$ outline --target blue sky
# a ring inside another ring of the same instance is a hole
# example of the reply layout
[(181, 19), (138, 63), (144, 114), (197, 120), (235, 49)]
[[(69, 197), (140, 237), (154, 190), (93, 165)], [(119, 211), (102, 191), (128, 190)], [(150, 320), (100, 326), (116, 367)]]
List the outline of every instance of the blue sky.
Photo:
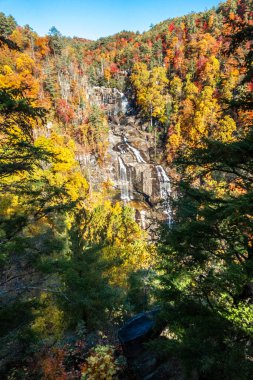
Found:
[(51, 26), (55, 26), (63, 34), (69, 36), (76, 36), (93, 39), (113, 34), (122, 30), (142, 31), (148, 30), (151, 23), (154, 24), (169, 18), (186, 14), (192, 11), (202, 11), (218, 5), (220, 1), (214, 0), (127, 0), (56, 0), (0, 0), (0, 10), (8, 15), (11, 13), (20, 25), (29, 24), (38, 34), (43, 35), (47, 33)]

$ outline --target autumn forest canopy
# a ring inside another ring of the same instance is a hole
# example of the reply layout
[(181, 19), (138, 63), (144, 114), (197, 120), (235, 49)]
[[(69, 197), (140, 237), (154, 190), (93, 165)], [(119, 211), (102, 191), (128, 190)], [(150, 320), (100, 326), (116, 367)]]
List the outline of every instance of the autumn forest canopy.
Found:
[[(126, 31), (94, 41), (76, 37), (65, 37), (54, 25), (46, 36), (40, 36), (28, 25), (20, 27), (13, 17), (0, 12), (0, 331), (0, 379), (96, 380), (105, 379), (245, 380), (253, 377), (253, 70), (253, 0), (227, 0), (216, 8), (200, 13), (193, 13), (161, 22), (142, 34)], [(131, 318), (142, 315), (155, 315), (151, 333), (125, 344), (118, 334)]]

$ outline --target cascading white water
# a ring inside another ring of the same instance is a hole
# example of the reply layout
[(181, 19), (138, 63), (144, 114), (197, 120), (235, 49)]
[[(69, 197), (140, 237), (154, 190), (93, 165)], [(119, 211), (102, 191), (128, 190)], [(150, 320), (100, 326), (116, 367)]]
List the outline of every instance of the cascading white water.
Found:
[(165, 171), (161, 165), (157, 165), (156, 168), (160, 185), (160, 195), (162, 199), (165, 199), (170, 195), (171, 191), (171, 187), (170, 180), (168, 176)]
[(141, 210), (140, 213), (140, 220), (141, 226), (144, 230), (146, 227), (146, 212), (145, 210)]
[(137, 149), (133, 147), (128, 143), (126, 143), (130, 150), (132, 151), (135, 156), (138, 163), (146, 163), (146, 162), (142, 157), (140, 153)]
[(127, 176), (127, 169), (121, 157), (119, 156), (118, 158), (119, 162), (120, 184), (121, 196), (121, 200), (126, 201), (124, 202), (130, 201), (131, 197), (130, 199), (129, 182)]
[(124, 93), (120, 92), (119, 93), (119, 94), (121, 98), (121, 110), (123, 114), (124, 112), (124, 114), (128, 111), (129, 107), (129, 103), (127, 98)]
[[(119, 166), (120, 182), (121, 198), (124, 202), (128, 202), (129, 201), (133, 198), (132, 193), (132, 184), (131, 171), (127, 172), (127, 168), (121, 156), (118, 156)], [(123, 136), (123, 140), (125, 144), (128, 148), (134, 155), (138, 163), (146, 163), (137, 149), (132, 147), (127, 141), (128, 140), (124, 137)], [(127, 153), (124, 149), (119, 146), (120, 154), (121, 155)]]
[(165, 209), (164, 213), (168, 216), (168, 224), (171, 225), (172, 221), (172, 211), (169, 198), (171, 194), (171, 186), (170, 179), (161, 165), (157, 165), (156, 168), (158, 176), (160, 189), (160, 197), (165, 201), (164, 203)]
[(130, 145), (125, 137), (123, 138), (124, 142), (130, 150), (134, 155), (138, 163), (146, 163), (146, 162), (143, 158), (138, 150)]

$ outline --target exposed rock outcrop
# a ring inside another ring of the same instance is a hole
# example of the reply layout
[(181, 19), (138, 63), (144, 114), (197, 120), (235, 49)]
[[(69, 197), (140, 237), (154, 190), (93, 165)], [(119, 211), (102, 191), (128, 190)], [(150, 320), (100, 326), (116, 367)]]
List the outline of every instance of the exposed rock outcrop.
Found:
[(127, 378), (131, 379), (142, 380), (184, 380), (181, 367), (179, 361), (172, 357), (161, 356), (159, 351), (146, 344), (154, 339), (156, 339), (157, 344), (167, 338), (159, 337), (159, 336), (163, 329), (156, 320), (159, 310), (158, 308), (147, 312), (140, 313), (125, 323), (125, 325), (120, 329), (118, 334), (123, 350), (124, 354), (127, 358), (129, 374)]

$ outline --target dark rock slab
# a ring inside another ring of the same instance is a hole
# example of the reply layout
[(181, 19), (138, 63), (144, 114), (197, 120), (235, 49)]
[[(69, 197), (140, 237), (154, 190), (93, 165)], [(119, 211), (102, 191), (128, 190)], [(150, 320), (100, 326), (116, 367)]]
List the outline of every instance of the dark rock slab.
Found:
[(146, 344), (154, 339), (158, 342), (162, 342), (167, 338), (160, 336), (163, 329), (157, 319), (160, 309), (156, 307), (156, 309), (138, 314), (126, 322), (124, 326), (119, 330), (118, 335), (125, 355), (128, 363), (128, 374), (127, 379), (136, 380), (186, 380), (183, 375), (182, 369), (179, 361), (175, 358), (162, 355), (160, 353), (156, 348)]
[(159, 312), (159, 307), (151, 311), (141, 313), (132, 318), (119, 330), (118, 334), (124, 353), (127, 358), (132, 358), (137, 356), (143, 349), (142, 344), (152, 338), (154, 338), (160, 335), (161, 331), (157, 326), (156, 317)]
[(139, 314), (127, 321), (125, 325), (120, 329), (118, 334), (121, 343), (126, 344), (137, 339), (142, 338), (146, 339), (152, 333), (155, 328), (156, 324), (156, 317), (159, 311), (159, 307), (151, 311), (145, 312)]

